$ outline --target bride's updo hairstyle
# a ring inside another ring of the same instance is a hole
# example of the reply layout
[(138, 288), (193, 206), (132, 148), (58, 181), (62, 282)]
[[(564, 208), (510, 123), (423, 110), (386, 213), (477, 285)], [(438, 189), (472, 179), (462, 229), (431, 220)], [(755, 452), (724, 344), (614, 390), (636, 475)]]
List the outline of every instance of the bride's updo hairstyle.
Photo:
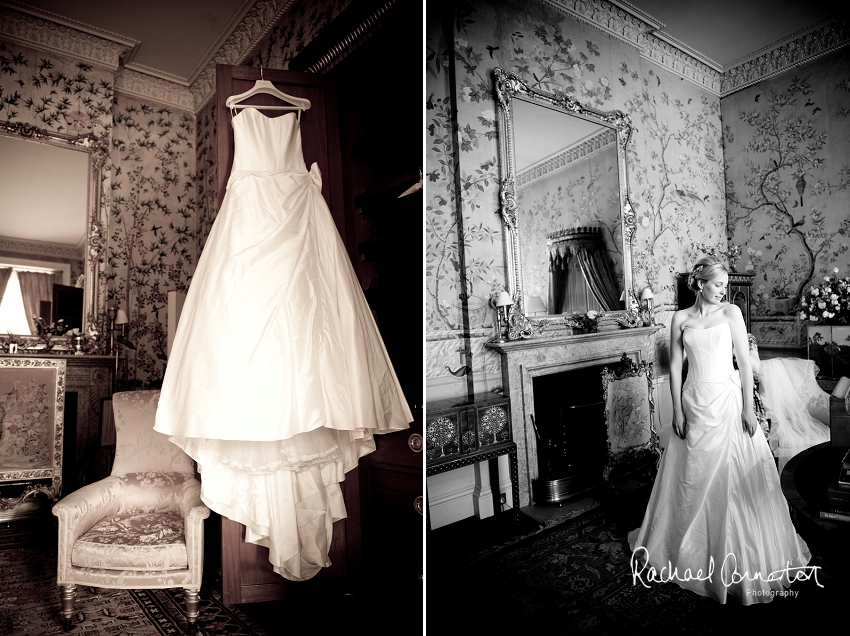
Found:
[(714, 256), (706, 256), (697, 261), (688, 277), (687, 282), (688, 288), (695, 292), (699, 292), (699, 286), (697, 281), (701, 280), (704, 281), (710, 280), (720, 273), (723, 272), (729, 273), (729, 268), (723, 261)]

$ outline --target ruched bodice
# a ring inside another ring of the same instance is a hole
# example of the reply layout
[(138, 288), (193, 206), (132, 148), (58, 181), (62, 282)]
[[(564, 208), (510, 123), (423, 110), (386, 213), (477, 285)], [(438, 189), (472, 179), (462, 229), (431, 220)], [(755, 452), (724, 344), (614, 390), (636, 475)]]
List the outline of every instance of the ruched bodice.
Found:
[(728, 323), (722, 323), (713, 327), (705, 329), (697, 329), (686, 327), (683, 331), (683, 342), (688, 361), (688, 375), (684, 389), (699, 381), (714, 379), (726, 379), (736, 373), (733, 364), (733, 350), (730, 327)]
[(234, 152), (233, 171), (273, 171), (280, 170), (304, 172), (306, 168), (302, 152), (300, 127), (295, 113), (289, 113), (273, 118), (264, 115), (256, 109), (247, 108), (242, 110), (233, 117), (232, 124), (234, 131)]

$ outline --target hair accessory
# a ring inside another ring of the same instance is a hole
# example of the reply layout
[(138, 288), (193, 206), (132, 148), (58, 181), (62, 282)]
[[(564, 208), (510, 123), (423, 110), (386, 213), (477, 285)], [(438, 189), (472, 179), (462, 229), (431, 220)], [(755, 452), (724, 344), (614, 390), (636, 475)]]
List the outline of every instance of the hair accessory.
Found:
[(696, 279), (696, 275), (700, 273), (703, 269), (705, 265), (697, 265), (692, 271), (689, 275), (687, 279), (687, 283), (688, 287), (692, 289)]

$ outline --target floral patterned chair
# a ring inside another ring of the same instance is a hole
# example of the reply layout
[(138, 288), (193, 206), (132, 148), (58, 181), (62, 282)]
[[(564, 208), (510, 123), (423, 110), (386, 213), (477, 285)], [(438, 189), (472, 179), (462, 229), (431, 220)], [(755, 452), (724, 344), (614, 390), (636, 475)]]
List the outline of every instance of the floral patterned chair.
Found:
[(112, 400), (117, 438), (114, 465), (110, 476), (73, 492), (55, 505), (52, 512), (58, 517), (58, 584), (61, 590), (63, 623), (67, 630), (71, 625), (77, 585), (123, 589), (184, 587), (187, 618), (191, 631), (196, 627), (203, 565), (203, 521), (211, 512), (200, 500), (200, 483), (196, 477), (193, 460), (164, 435), (152, 430), (160, 391), (135, 391), (114, 394)]

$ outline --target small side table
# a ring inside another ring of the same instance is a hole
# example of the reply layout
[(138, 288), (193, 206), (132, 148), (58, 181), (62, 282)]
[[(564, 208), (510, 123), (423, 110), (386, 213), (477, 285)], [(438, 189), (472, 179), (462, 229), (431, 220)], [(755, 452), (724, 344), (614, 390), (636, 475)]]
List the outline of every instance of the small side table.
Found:
[[(499, 456), (508, 455), (509, 459), (513, 509), (516, 523), (520, 524), (517, 447), (512, 438), (510, 398), (489, 394), (477, 394), (471, 399), (453, 399), (436, 401), (426, 405), (426, 476), (431, 476), (485, 461), (491, 461), (491, 479), (498, 473), (497, 460)], [(430, 531), (430, 522), (426, 489), (426, 529)], [(501, 512), (497, 505), (495, 513)]]
[(790, 512), (796, 528), (799, 533), (809, 545), (813, 552), (825, 554), (830, 558), (838, 558), (842, 555), (848, 556), (847, 546), (850, 541), (850, 523), (820, 519), (820, 512), (826, 505), (828, 483), (837, 479), (841, 459), (847, 451), (846, 447), (824, 443), (808, 448), (792, 458), (785, 466), (781, 474), (781, 488), (789, 504)]

